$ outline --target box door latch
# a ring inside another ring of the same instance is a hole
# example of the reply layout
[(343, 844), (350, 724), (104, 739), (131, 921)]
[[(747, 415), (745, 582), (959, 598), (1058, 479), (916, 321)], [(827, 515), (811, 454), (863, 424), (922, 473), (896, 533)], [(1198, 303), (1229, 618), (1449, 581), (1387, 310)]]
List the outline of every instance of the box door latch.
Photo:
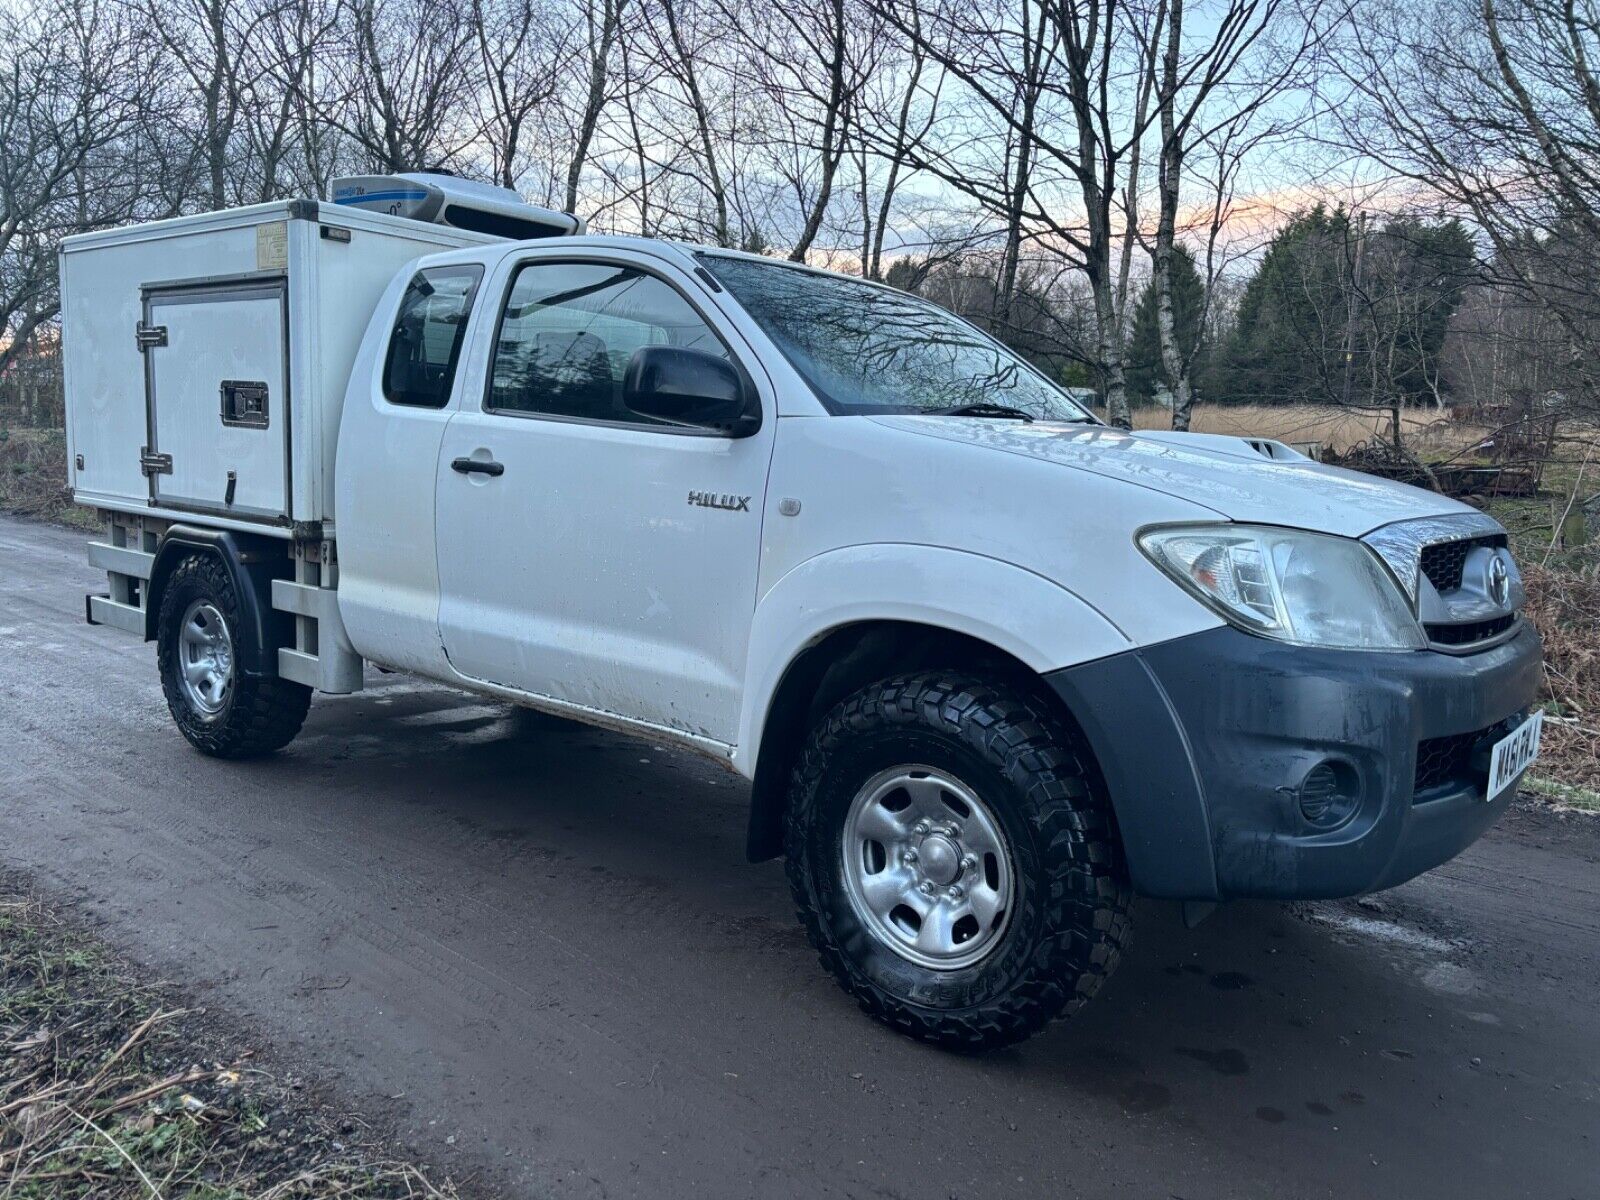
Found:
[(156, 347), (164, 347), (168, 345), (168, 328), (164, 325), (150, 325), (140, 321), (136, 326), (135, 338), (137, 348), (141, 353)]
[(160, 474), (171, 474), (173, 470), (173, 460), (170, 454), (154, 451), (147, 447), (142, 447), (140, 457), (140, 467), (143, 474), (147, 476), (152, 476)]
[(267, 383), (260, 381), (223, 380), (220, 385), (221, 419), (224, 425), (263, 429), (269, 426), (269, 404)]

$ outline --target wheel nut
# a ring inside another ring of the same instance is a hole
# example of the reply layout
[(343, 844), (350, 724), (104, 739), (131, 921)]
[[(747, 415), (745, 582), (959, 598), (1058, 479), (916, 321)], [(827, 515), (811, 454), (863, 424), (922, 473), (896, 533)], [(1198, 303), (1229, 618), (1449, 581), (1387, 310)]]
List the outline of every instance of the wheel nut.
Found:
[(952, 885), (947, 892), (948, 898), (953, 901), (958, 901), (962, 899), (964, 895), (964, 889), (958, 885)]
[(901, 858), (902, 864), (908, 867), (914, 866), (918, 862), (918, 857), (915, 851), (908, 850), (903, 853)]
[(978, 864), (976, 857), (969, 854), (962, 859), (962, 867), (964, 872), (976, 871)]
[(932, 895), (935, 889), (934, 884), (930, 881), (924, 880), (919, 885), (919, 891), (925, 895)]
[(914, 832), (920, 836), (926, 836), (931, 830), (931, 825), (929, 821), (925, 820), (919, 820), (914, 827)]

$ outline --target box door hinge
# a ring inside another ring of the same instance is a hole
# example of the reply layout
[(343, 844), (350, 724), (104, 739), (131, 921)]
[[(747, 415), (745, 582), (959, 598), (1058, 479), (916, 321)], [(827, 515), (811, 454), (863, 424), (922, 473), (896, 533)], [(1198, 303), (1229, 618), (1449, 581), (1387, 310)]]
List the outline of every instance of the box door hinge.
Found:
[(173, 460), (170, 454), (153, 451), (148, 447), (142, 447), (140, 457), (140, 465), (142, 473), (147, 476), (152, 476), (160, 474), (171, 474), (173, 470)]
[(149, 325), (141, 321), (136, 326), (136, 345), (139, 351), (143, 352), (156, 347), (164, 347), (168, 345), (168, 328), (164, 325)]

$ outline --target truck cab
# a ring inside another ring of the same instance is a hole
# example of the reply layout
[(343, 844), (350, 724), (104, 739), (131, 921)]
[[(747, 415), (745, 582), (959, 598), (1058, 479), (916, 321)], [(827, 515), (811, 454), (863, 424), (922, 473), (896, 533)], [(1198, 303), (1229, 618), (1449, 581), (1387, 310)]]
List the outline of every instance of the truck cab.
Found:
[(1275, 442), (1111, 429), (1022, 357), (946, 310), (887, 286), (733, 251), (573, 232), (530, 240), (477, 239), (407, 260), (366, 301), (365, 330), (333, 373), (342, 377), (314, 521), (251, 525), (242, 514), (108, 506), (100, 557), (114, 588), (88, 610), (155, 639), (169, 708), (199, 750), (231, 757), (279, 750), (305, 719), (311, 691), (357, 691), (367, 664), (695, 749), (750, 780), (750, 857), (785, 856), (797, 909), (826, 966), (869, 1012), (913, 1036), (951, 1047), (1013, 1042), (1087, 1002), (1120, 959), (1135, 893), (1184, 902), (1192, 916), (1225, 899), (1344, 897), (1398, 884), (1464, 849), (1503, 811), (1537, 748), (1540, 651), (1503, 528), (1439, 495), (1319, 465)]

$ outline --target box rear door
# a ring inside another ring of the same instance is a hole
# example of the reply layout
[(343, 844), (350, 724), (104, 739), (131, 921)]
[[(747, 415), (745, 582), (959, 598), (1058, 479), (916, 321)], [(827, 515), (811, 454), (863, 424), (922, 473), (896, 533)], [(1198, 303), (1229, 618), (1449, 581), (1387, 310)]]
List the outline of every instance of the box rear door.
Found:
[(142, 338), (151, 343), (145, 357), (150, 434), (145, 458), (156, 505), (273, 521), (289, 520), (289, 417), (286, 288), (281, 278), (146, 289)]

